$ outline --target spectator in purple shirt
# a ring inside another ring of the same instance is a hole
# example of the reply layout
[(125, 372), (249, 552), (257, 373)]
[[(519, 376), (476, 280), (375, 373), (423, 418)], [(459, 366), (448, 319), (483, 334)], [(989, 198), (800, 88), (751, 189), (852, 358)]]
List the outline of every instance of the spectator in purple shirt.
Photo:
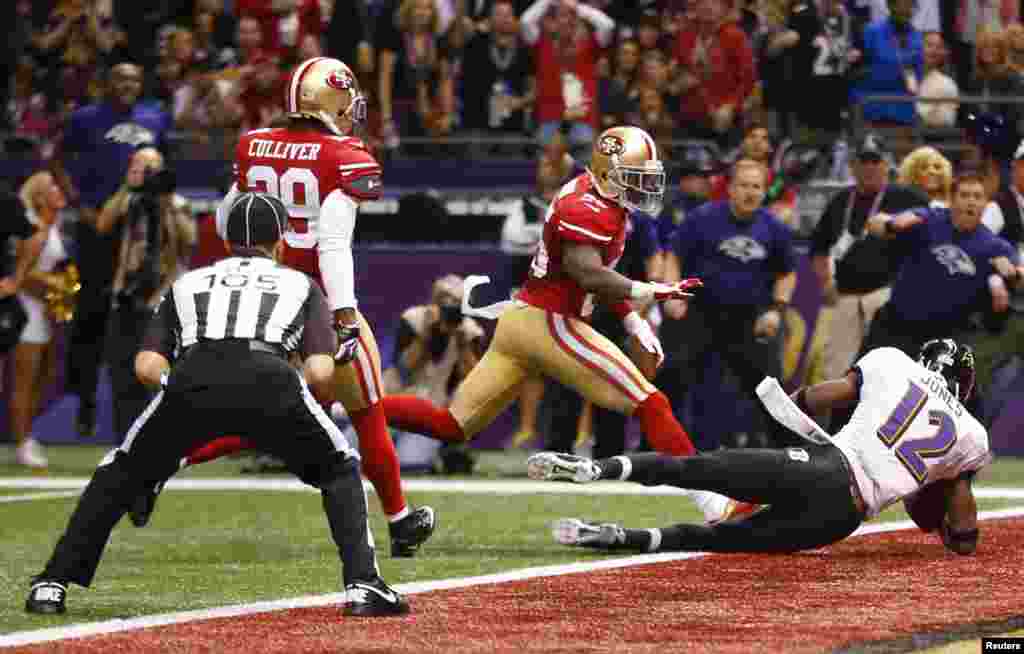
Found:
[(898, 214), (878, 213), (867, 221), (868, 231), (878, 237), (894, 239), (904, 252), (903, 262), (893, 287), (891, 300), (879, 313), (868, 334), (862, 353), (877, 347), (892, 346), (907, 352), (916, 352), (924, 342), (936, 337), (953, 337), (970, 342), (969, 332), (974, 331), (973, 315), (981, 315), (984, 326), (993, 331), (1002, 330), (1009, 315), (1009, 290), (1024, 286), (1024, 273), (1017, 250), (981, 223), (982, 212), (989, 199), (982, 176), (975, 172), (960, 174), (954, 182), (951, 208), (924, 208)]
[(139, 101), (143, 78), (141, 67), (130, 63), (122, 63), (113, 67), (109, 75), (107, 94), (104, 101), (77, 109), (71, 116), (59, 151), (53, 161), (54, 172), (65, 193), (79, 208), (79, 220), (76, 238), (76, 258), (83, 282), (70, 338), (68, 362), (68, 389), (79, 396), (81, 402), (77, 422), (80, 435), (92, 435), (95, 429), (95, 395), (110, 302), (110, 288), (119, 233), (101, 235), (96, 230), (97, 211), (119, 187), (134, 151), (140, 147), (160, 145), (171, 126), (170, 116), (157, 107)]
[[(660, 331), (667, 359), (655, 382), (677, 403), (708, 365), (710, 355), (717, 352), (737, 376), (744, 391), (753, 397), (756, 387), (765, 376), (781, 377), (781, 341), (783, 316), (796, 284), (796, 259), (792, 230), (762, 205), (766, 191), (767, 172), (762, 164), (745, 158), (735, 164), (729, 188), (729, 201), (707, 203), (691, 211), (676, 232), (671, 250), (665, 254), (664, 276), (667, 283), (687, 277), (700, 277), (705, 285), (693, 300), (664, 302), (665, 320)], [(765, 424), (753, 424), (754, 443), (767, 438)]]

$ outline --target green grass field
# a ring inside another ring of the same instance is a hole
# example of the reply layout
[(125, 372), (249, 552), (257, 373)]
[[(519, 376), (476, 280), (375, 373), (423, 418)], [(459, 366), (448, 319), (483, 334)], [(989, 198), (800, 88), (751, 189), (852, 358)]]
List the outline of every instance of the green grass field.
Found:
[[(126, 519), (115, 529), (92, 589), (73, 588), (69, 594), (70, 616), (56, 619), (28, 616), (21, 610), (29, 578), (41, 569), (74, 506), (75, 498), (67, 497), (3, 503), (0, 537), (0, 633), (68, 624), (290, 597), (337, 592), (340, 588), (339, 564), (316, 493), (166, 490), (149, 527), (135, 530)], [(370, 497), (371, 525), (379, 544), (381, 569), (388, 582), (399, 583), (484, 574), (578, 560), (581, 552), (553, 545), (546, 526), (553, 518), (570, 515), (619, 520), (641, 527), (699, 520), (689, 501), (678, 497), (580, 496), (559, 494), (497, 495), (442, 493), (410, 493), (411, 502), (434, 505), (440, 518), (438, 531), (416, 559), (391, 559), (387, 554), (386, 526), (375, 498)], [(104, 451), (94, 447), (50, 448), (51, 466), (49, 477), (88, 476)], [(478, 477), (522, 477), (525, 452), (484, 453)], [(1024, 486), (1024, 460), (1001, 460), (988, 469), (978, 482), (985, 486)], [(189, 470), (183, 477), (237, 476), (239, 461), (223, 460)], [(1003, 508), (1024, 501), (980, 500), (980, 509)], [(6, 496), (43, 492), (36, 489), (0, 489), (0, 501)], [(0, 466), (0, 477), (22, 476), (24, 472), (11, 466)], [(901, 510), (891, 509), (881, 519), (905, 519)]]

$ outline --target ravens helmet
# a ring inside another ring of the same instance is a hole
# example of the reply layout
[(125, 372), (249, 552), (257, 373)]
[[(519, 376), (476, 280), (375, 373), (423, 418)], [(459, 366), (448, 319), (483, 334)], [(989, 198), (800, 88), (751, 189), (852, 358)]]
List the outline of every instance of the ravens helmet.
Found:
[(608, 128), (595, 140), (588, 169), (598, 187), (605, 196), (614, 199), (625, 208), (644, 212), (650, 215), (657, 215), (661, 212), (666, 183), (666, 177), (663, 163), (659, 158), (654, 140), (642, 129), (630, 126)]
[(321, 121), (334, 133), (340, 136), (350, 135), (353, 129), (367, 118), (367, 102), (361, 92), (356, 77), (350, 68), (340, 60), (323, 57), (316, 57), (300, 63), (290, 75), (286, 89), (285, 106), (286, 114), (291, 117), (305, 117)]
[(953, 339), (934, 339), (925, 343), (921, 348), (918, 359), (919, 363), (928, 370), (942, 375), (946, 381), (948, 389), (955, 394), (961, 402), (966, 402), (971, 396), (974, 390), (976, 377), (974, 352), (970, 346), (963, 344), (957, 344)]

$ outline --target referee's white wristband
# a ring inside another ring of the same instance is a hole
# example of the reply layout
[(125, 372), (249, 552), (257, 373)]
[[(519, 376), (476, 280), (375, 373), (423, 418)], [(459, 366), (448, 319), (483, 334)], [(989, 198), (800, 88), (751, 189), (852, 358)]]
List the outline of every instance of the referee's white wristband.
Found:
[(624, 328), (628, 334), (633, 335), (637, 334), (648, 324), (635, 310), (626, 315), (622, 321)]
[(645, 282), (633, 281), (630, 288), (630, 299), (641, 302), (646, 302), (652, 300), (655, 294), (655, 287), (651, 284)]

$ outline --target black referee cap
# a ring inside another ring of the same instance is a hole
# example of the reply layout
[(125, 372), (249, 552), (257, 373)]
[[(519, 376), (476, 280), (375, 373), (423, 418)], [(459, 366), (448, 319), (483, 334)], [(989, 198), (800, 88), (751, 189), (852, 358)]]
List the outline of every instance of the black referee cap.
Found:
[(276, 197), (268, 194), (256, 192), (246, 192), (237, 196), (230, 208), (227, 220), (226, 233), (227, 242), (240, 247), (250, 247), (262, 245), (273, 245), (282, 238), (287, 227), (288, 213), (282, 202)]

